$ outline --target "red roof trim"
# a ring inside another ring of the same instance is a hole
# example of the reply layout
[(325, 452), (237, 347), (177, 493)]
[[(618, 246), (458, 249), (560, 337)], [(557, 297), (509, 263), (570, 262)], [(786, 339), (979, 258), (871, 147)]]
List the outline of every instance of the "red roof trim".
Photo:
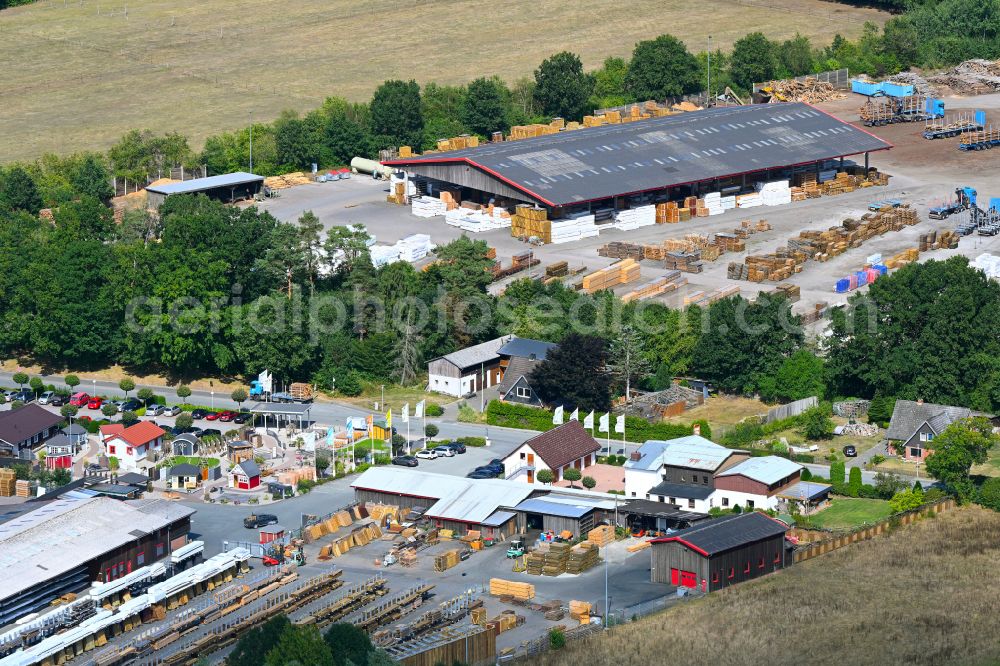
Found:
[(693, 550), (706, 557), (710, 557), (709, 553), (689, 542), (680, 537), (661, 537), (650, 540), (651, 544), (665, 543), (670, 542), (677, 542)]
[(390, 160), (381, 163), (388, 166), (406, 166), (410, 165), (417, 166), (424, 164), (455, 163), (464, 163), (470, 166), (480, 169), (507, 184), (515, 189), (531, 196), (539, 200), (549, 206), (555, 207), (559, 205), (552, 202), (519, 184), (503, 176), (497, 172), (474, 161), (468, 158), (462, 157), (447, 157), (443, 158), (404, 160)]

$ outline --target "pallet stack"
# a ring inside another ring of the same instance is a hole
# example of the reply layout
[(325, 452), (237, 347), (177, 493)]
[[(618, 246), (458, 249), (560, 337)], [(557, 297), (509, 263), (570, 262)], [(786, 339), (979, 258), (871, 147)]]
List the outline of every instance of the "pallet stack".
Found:
[(644, 258), (652, 258), (646, 255), (645, 248), (654, 246), (645, 246), (640, 244), (615, 241), (602, 246), (598, 250), (598, 255), (611, 258), (622, 259), (630, 258), (638, 261)]
[(514, 213), (511, 217), (511, 236), (523, 239), (535, 237), (545, 243), (551, 243), (551, 223), (548, 219), (546, 209), (526, 204), (516, 206)]
[(905, 265), (913, 262), (917, 260), (919, 256), (919, 248), (912, 248), (903, 251), (884, 261), (884, 263), (890, 270), (899, 268)]
[(521, 582), (510, 581), (497, 578), (490, 578), (490, 594), (494, 596), (505, 597), (511, 597), (517, 600), (526, 601), (533, 599), (535, 595), (535, 588), (533, 584)]
[(689, 273), (701, 273), (703, 269), (702, 254), (700, 250), (690, 252), (667, 252), (664, 258), (664, 267), (668, 270), (676, 270)]
[(615, 531), (613, 527), (609, 525), (601, 525), (591, 530), (588, 534), (587, 541), (598, 547), (603, 547), (615, 541)]
[(565, 573), (578, 574), (588, 570), (598, 564), (598, 548), (595, 544), (585, 541), (571, 548), (569, 552), (569, 557), (566, 563), (565, 569)]
[(16, 489), (16, 473), (14, 469), (10, 468), (0, 468), (0, 497), (11, 497), (15, 495)]
[(715, 244), (719, 247), (722, 252), (742, 252), (746, 250), (745, 242), (735, 234), (723, 233), (716, 233), (714, 237)]
[(656, 204), (656, 223), (660, 224), (677, 223), (681, 221), (680, 214), (680, 206), (675, 202), (668, 202)]
[(571, 547), (568, 543), (562, 542), (550, 542), (548, 546), (547, 552), (544, 553), (544, 565), (542, 570), (542, 574), (548, 576), (557, 576), (565, 573), (570, 554)]
[(29, 498), (33, 496), (34, 482), (27, 480), (16, 480), (15, 485), (15, 496), (21, 498)]
[(435, 557), (434, 564), (434, 570), (438, 572), (442, 572), (455, 566), (460, 562), (461, 549), (452, 549)]
[(629, 258), (618, 262), (609, 267), (584, 276), (582, 283), (583, 290), (591, 294), (601, 290), (610, 289), (616, 286), (636, 281), (640, 276), (640, 266), (634, 259)]

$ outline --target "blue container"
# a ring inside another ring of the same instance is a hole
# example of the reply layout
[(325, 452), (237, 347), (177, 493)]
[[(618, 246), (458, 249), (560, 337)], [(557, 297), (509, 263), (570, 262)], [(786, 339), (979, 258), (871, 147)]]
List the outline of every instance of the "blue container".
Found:
[(851, 80), (851, 88), (852, 92), (868, 96), (873, 96), (881, 93), (881, 88), (880, 84), (854, 79), (856, 80)]
[(865, 286), (868, 282), (868, 275), (866, 271), (859, 271), (855, 273), (857, 280), (857, 287)]
[(835, 288), (836, 293), (847, 293), (850, 289), (850, 282), (849, 278), (843, 278), (837, 281)]
[(872, 267), (881, 274), (879, 275), (887, 275), (888, 269), (886, 265), (882, 264), (877, 264)]
[(989, 208), (997, 212), (1000, 212), (1000, 197), (992, 197), (990, 200)]
[(886, 81), (881, 84), (882, 91), (885, 95), (893, 97), (903, 97), (912, 96), (915, 91), (914, 86), (909, 84), (899, 84)]
[(981, 110), (977, 110), (974, 114), (975, 125), (976, 124), (981, 128), (985, 127), (986, 123), (986, 116), (985, 111)]

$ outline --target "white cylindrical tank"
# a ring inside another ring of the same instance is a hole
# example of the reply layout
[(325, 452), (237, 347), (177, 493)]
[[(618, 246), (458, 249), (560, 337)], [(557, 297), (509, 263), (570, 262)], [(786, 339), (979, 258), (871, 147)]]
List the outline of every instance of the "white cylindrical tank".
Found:
[(355, 156), (351, 161), (350, 165), (352, 170), (359, 173), (376, 174), (384, 178), (389, 178), (394, 171), (391, 167), (385, 166), (378, 161)]

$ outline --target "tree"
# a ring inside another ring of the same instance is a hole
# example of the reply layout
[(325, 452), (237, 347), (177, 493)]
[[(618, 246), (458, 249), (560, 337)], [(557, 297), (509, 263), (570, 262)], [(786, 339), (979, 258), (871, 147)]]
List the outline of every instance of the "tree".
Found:
[(577, 481), (581, 480), (582, 476), (581, 471), (575, 468), (571, 467), (563, 472), (562, 476), (564, 480), (570, 481), (570, 488), (575, 487), (574, 484)]
[(803, 467), (800, 474), (800, 481), (808, 481), (812, 479), (813, 475), (811, 471), (807, 468)]
[(73, 187), (80, 193), (106, 203), (113, 197), (115, 193), (110, 181), (111, 175), (99, 157), (94, 154), (87, 154), (83, 159), (73, 174), (71, 179)]
[(192, 395), (192, 391), (188, 385), (180, 384), (176, 389), (176, 395), (184, 401)]
[(952, 493), (962, 502), (966, 502), (974, 497), (975, 487), (969, 475), (972, 466), (986, 462), (988, 452), (996, 445), (1000, 436), (993, 434), (991, 422), (982, 416), (955, 421), (947, 427), (927, 445), (934, 451), (926, 458), (926, 469), (929, 474), (940, 481), (948, 492)]
[(248, 394), (246, 390), (242, 387), (238, 387), (232, 391), (230, 396), (233, 401), (240, 405), (249, 398)]
[(0, 208), (8, 208), (12, 210), (21, 210), (36, 216), (44, 204), (35, 182), (27, 172), (19, 166), (13, 166), (4, 173), (0, 171)]
[(175, 423), (177, 427), (182, 428), (190, 428), (193, 424), (193, 419), (192, 415), (188, 412), (183, 412), (177, 416)]
[(151, 401), (155, 398), (155, 394), (153, 390), (149, 388), (141, 388), (137, 393), (137, 398), (141, 400), (143, 404), (148, 406)]
[(805, 75), (813, 72), (813, 61), (812, 48), (809, 38), (797, 33), (794, 38), (781, 43), (776, 54), (783, 76), (794, 77)]
[(372, 265), (367, 245), (369, 235), (361, 225), (356, 226), (338, 226), (332, 227), (328, 230), (324, 248), (333, 266), (340, 274), (350, 274), (358, 264), (366, 263)]
[(877, 472), (874, 478), (875, 482), (874, 486), (879, 496), (884, 499), (889, 499), (897, 493), (906, 488), (906, 483), (900, 476), (890, 473)]
[(409, 385), (416, 377), (420, 367), (420, 361), (419, 338), (416, 327), (413, 323), (411, 310), (399, 336), (395, 349), (394, 373), (399, 383), (404, 386)]
[(555, 479), (555, 475), (551, 470), (547, 469), (543, 469), (536, 472), (536, 477), (538, 481), (544, 484), (551, 484)]
[(362, 383), (358, 373), (352, 370), (342, 374), (338, 379), (336, 386), (337, 392), (348, 397), (352, 397), (360, 395), (363, 389)]
[(110, 403), (106, 403), (101, 407), (101, 411), (103, 415), (109, 418), (112, 417), (118, 413), (118, 406), (114, 404)]
[(596, 487), (597, 483), (593, 477), (589, 476), (584, 476), (582, 479), (582, 484), (586, 489), (591, 490)]
[(36, 396), (44, 389), (44, 384), (43, 380), (39, 377), (32, 377), (29, 381), (29, 385), (32, 390)]
[(606, 342), (601, 338), (572, 332), (555, 348), (548, 351), (545, 359), (535, 367), (529, 378), (530, 385), (546, 404), (562, 404), (586, 410), (609, 410), (611, 405), (609, 385), (606, 369)]
[(915, 509), (923, 505), (924, 501), (924, 496), (922, 490), (916, 490), (910, 489), (896, 493), (889, 501), (890, 507), (893, 513), (896, 514)]
[(882, 424), (890, 421), (895, 405), (896, 399), (893, 397), (885, 396), (880, 392), (876, 392), (870, 403), (868, 413), (868, 422), (874, 424)]
[(17, 384), (19, 388), (23, 390), (23, 386), (29, 381), (29, 377), (26, 373), (22, 372), (18, 372), (12, 375), (13, 382)]
[(623, 105), (630, 101), (631, 97), (626, 88), (625, 81), (629, 65), (625, 59), (617, 57), (607, 57), (600, 68), (593, 73), (594, 86), (589, 106), (598, 109)]
[(543, 61), (535, 72), (535, 85), (534, 96), (542, 111), (546, 116), (563, 118), (567, 120), (579, 120), (582, 116), (593, 86), (592, 80), (584, 73), (581, 60), (576, 54), (565, 51), (556, 54)]
[(849, 473), (849, 477), (847, 487), (848, 495), (852, 497), (858, 497), (860, 494), (862, 485), (863, 485), (861, 467), (851, 467)]
[(797, 351), (783, 361), (773, 377), (763, 377), (759, 383), (760, 396), (762, 400), (789, 402), (813, 396), (822, 398), (826, 391), (826, 377), (824, 361), (810, 350), (804, 348)]
[(1000, 477), (989, 477), (982, 485), (979, 490), (977, 501), (981, 505), (996, 511), (1000, 511)]
[(830, 466), (830, 481), (835, 491), (842, 493), (845, 485), (845, 463), (842, 461), (833, 461)]
[(828, 409), (824, 409), (824, 406), (819, 405), (805, 410), (799, 417), (800, 428), (803, 435), (807, 439), (812, 441), (817, 440), (829, 439), (833, 436), (834, 426), (832, 419), (830, 417)]
[(332, 460), (330, 453), (325, 450), (317, 450), (315, 458), (315, 468), (321, 473), (325, 472), (330, 467)]
[(69, 387), (71, 391), (81, 383), (79, 377), (73, 374), (69, 374), (64, 377), (64, 383)]
[(425, 436), (432, 439), (439, 433), (439, 429), (437, 425), (432, 423), (425, 426)]
[(356, 626), (348, 623), (337, 623), (330, 626), (324, 635), (324, 640), (332, 651), (335, 666), (346, 666), (350, 664), (358, 666), (364, 666), (367, 662), (368, 658), (375, 650), (367, 634)]
[(323, 244), (322, 240), (323, 224), (311, 210), (304, 212), (297, 220), (302, 252), (305, 262), (305, 269), (310, 286), (310, 294), (314, 294), (315, 286), (315, 281), (318, 275), (320, 261), (323, 256)]
[(139, 420), (137, 414), (131, 410), (127, 410), (122, 413), (121, 421), (126, 427), (133, 424), (137, 423)]
[(379, 148), (404, 145), (421, 146), (424, 123), (421, 109), (420, 86), (414, 81), (389, 80), (383, 83), (375, 92), (372, 98), (370, 109), (372, 130)]
[(509, 92), (502, 80), (496, 77), (491, 78), (481, 77), (474, 80), (468, 85), (461, 110), (461, 120), (464, 126), (470, 131), (481, 136), (488, 137), (494, 132), (505, 132), (510, 128), (507, 119), (507, 112)]
[(50, 485), (57, 488), (69, 484), (72, 480), (72, 475), (69, 469), (61, 468), (52, 470), (49, 477)]
[(745, 36), (734, 43), (731, 58), (731, 74), (734, 82), (744, 90), (750, 90), (754, 83), (761, 83), (774, 79), (777, 69), (777, 62), (774, 44), (758, 31)]
[(630, 324), (625, 324), (619, 333), (611, 342), (608, 357), (607, 366), (610, 373), (623, 385), (626, 402), (626, 410), (631, 398), (630, 389), (634, 381), (648, 373), (650, 369), (650, 364), (645, 354), (645, 345), (642, 335)]
[(687, 49), (681, 41), (669, 34), (664, 34), (652, 40), (641, 41), (636, 44), (625, 78), (625, 87), (635, 100), (660, 100), (699, 91), (705, 83), (705, 79), (696, 59)]
[(76, 416), (79, 410), (77, 406), (67, 404), (60, 407), (60, 413), (64, 418), (71, 419)]
[(126, 377), (121, 380), (118, 385), (120, 389), (124, 392), (126, 399), (129, 392), (135, 389), (135, 382), (131, 379)]
[(260, 626), (251, 629), (245, 633), (226, 660), (227, 666), (263, 666), (265, 657), (277, 644), (282, 634), (291, 624), (287, 617), (283, 615), (277, 615), (268, 620)]

